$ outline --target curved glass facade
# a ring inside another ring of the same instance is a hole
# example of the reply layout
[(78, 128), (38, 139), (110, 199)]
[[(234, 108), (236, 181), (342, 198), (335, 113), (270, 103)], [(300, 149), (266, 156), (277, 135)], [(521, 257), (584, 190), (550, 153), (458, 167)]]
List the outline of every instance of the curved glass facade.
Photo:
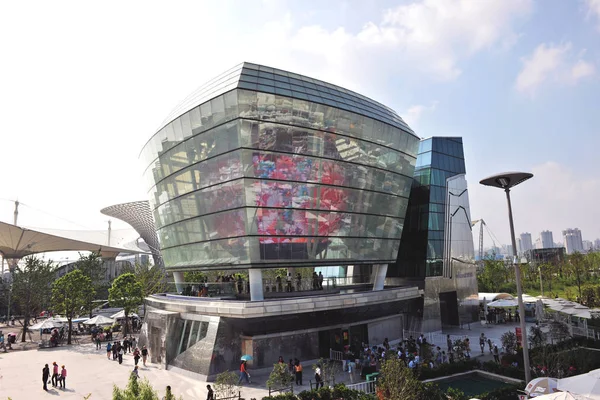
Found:
[(141, 152), (150, 199), (166, 268), (181, 269), (198, 267), (233, 268), (272, 265), (327, 265), (390, 262), (396, 259), (415, 166), (419, 139), (393, 111), (365, 97), (330, 84), (286, 72), (246, 63), (210, 82), (180, 105), (164, 126), (150, 139)]

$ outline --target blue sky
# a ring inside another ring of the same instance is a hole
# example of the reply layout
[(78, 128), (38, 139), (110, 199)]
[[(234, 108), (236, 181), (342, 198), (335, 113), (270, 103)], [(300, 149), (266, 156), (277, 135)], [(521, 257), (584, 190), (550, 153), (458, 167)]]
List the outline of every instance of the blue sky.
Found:
[(600, 238), (600, 208), (596, 206), (600, 191), (598, 151), (600, 128), (600, 0), (544, 1), (514, 0), (303, 1), (260, 1), (168, 2), (30, 2), (5, 2), (0, 5), (0, 46), (4, 61), (0, 64), (0, 118), (2, 137), (0, 156), (0, 220), (12, 220), (11, 201), (17, 198), (25, 204), (21, 214), (22, 225), (66, 228), (105, 228), (107, 219), (97, 211), (107, 205), (146, 198), (137, 157), (142, 146), (173, 107), (206, 80), (240, 62), (253, 61), (316, 77), (356, 90), (396, 109), (420, 136), (455, 135), (464, 137), (473, 219), (484, 218), (497, 237), (506, 244), (509, 240), (503, 193), (476, 184), (482, 178), (502, 170), (530, 170), (536, 177), (513, 191), (516, 231), (531, 231), (535, 239), (539, 231), (550, 228), (558, 242), (561, 228), (580, 227), (586, 240)]

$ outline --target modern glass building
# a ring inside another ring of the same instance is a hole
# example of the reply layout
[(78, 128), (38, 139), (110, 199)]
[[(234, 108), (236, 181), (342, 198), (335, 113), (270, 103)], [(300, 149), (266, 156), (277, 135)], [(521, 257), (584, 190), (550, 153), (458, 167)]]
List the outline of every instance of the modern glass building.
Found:
[(458, 137), (433, 137), (420, 142), (413, 183), (397, 262), (389, 267), (387, 276), (395, 280), (411, 281), (424, 289), (423, 330), (440, 330), (443, 325), (454, 326), (477, 319), (477, 286), (471, 221), (462, 138)]
[[(457, 229), (456, 224), (466, 225), (466, 230), (470, 233), (470, 220), (468, 200), (466, 193), (466, 181), (463, 187), (454, 180), (466, 173), (462, 142), (462, 138), (452, 137), (433, 137), (420, 142), (413, 186), (405, 222), (400, 251), (398, 259), (401, 264), (390, 273), (400, 277), (416, 277), (443, 276), (445, 253), (445, 243), (451, 242), (455, 249), (454, 256), (473, 260), (473, 240), (459, 233), (465, 229)], [(455, 228), (446, 234), (446, 226), (450, 222)], [(465, 196), (466, 204), (459, 204), (460, 196)], [(454, 237), (450, 236), (454, 231)]]
[(273, 266), (303, 266), (386, 263), (396, 261), (415, 167), (419, 138), (393, 110), (362, 95), (328, 83), (285, 71), (244, 62), (204, 85), (175, 109), (141, 151), (149, 193), (150, 203), (156, 223), (165, 267), (171, 270), (262, 268)]

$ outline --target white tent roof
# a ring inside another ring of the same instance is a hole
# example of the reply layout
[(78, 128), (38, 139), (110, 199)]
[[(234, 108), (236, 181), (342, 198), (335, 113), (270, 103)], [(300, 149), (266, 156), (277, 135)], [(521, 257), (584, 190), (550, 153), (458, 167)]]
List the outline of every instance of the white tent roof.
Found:
[(51, 329), (57, 327), (61, 327), (65, 324), (63, 322), (51, 319), (46, 319), (48, 320), (41, 321), (27, 328), (33, 331), (43, 329)]
[(518, 303), (516, 299), (504, 299), (502, 300), (498, 300), (488, 303), (487, 306), (490, 307), (500, 308), (517, 307)]
[[(125, 314), (124, 310), (122, 310), (112, 315), (111, 316), (110, 318), (117, 319), (121, 319), (125, 318)], [(127, 316), (130, 317), (134, 317), (139, 318), (139, 316), (135, 313), (131, 313)]]
[(104, 325), (113, 324), (114, 320), (110, 318), (106, 317), (102, 315), (98, 315), (84, 322), (83, 323), (83, 324), (88, 325)]
[(507, 293), (492, 293), (480, 292), (479, 291), (478, 296), (480, 302), (484, 300), (484, 297), (487, 302), (490, 302), (501, 299), (511, 299), (514, 297), (513, 296)]
[(103, 257), (115, 257), (120, 253), (142, 253), (145, 252), (134, 244), (124, 244), (108, 246), (106, 232), (102, 231), (64, 231), (47, 233), (17, 226), (0, 221), (0, 252), (6, 259), (19, 259), (33, 254), (56, 251), (99, 251)]
[(600, 399), (600, 368), (586, 373), (558, 380), (558, 389), (564, 391), (578, 394), (590, 399)]

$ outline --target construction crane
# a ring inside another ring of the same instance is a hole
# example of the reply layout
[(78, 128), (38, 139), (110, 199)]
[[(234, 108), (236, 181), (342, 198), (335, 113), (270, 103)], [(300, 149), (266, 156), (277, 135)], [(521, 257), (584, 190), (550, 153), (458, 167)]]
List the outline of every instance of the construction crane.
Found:
[(478, 248), (479, 254), (479, 265), (482, 266), (483, 264), (483, 233), (484, 225), (486, 225), (484, 220), (483, 219), (479, 219), (477, 220), (473, 220), (471, 223), (472, 227), (473, 227), (478, 223), (480, 222), (479, 243), (479, 250)]
[(495, 237), (483, 219), (478, 219), (471, 222), (471, 226), (474, 227), (478, 223), (480, 223), (479, 240), (479, 266), (483, 266), (484, 255), (483, 248), (483, 238), (484, 226), (487, 231), (492, 241), (492, 244), (495, 249), (496, 243)]

